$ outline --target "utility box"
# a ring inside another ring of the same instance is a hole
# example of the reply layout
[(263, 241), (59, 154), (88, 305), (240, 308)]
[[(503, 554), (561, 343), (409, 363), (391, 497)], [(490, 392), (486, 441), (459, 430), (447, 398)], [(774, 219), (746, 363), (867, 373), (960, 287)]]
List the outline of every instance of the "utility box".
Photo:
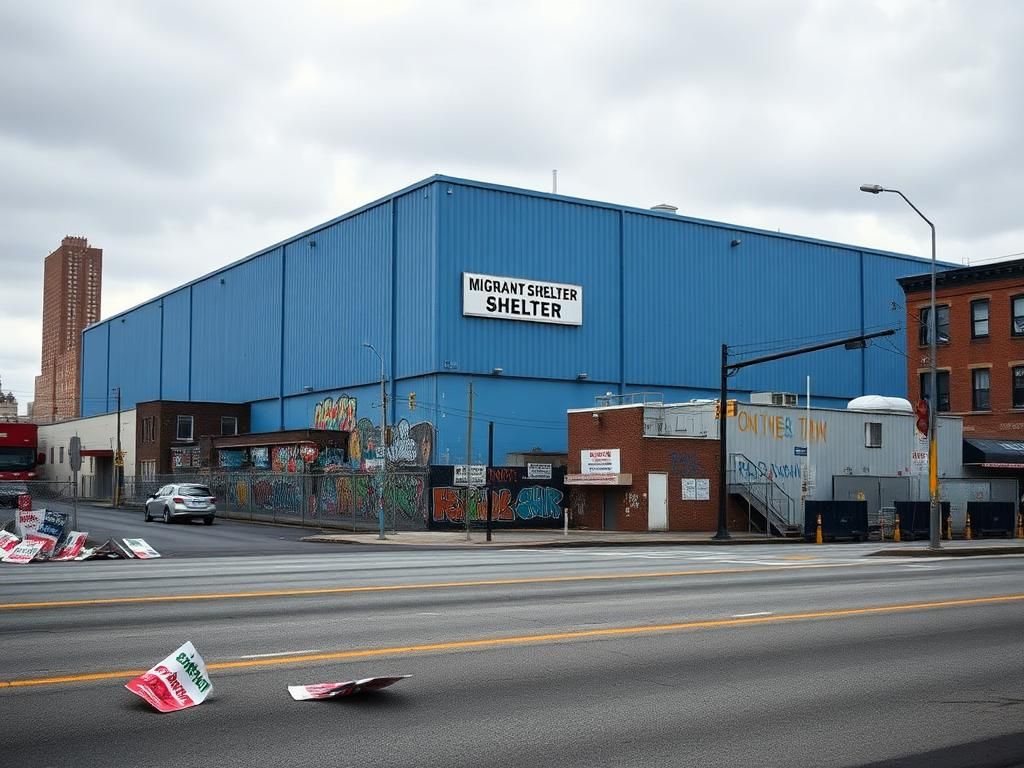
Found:
[(821, 514), (823, 540), (833, 541), (842, 539), (858, 541), (866, 541), (868, 536), (868, 510), (866, 501), (854, 500), (807, 500), (805, 507), (805, 540), (812, 541), (816, 538), (817, 518)]
[(1000, 502), (996, 501), (978, 502), (971, 502), (967, 503), (967, 513), (970, 517), (971, 523), (972, 536), (1001, 536), (1009, 538), (1014, 536), (1015, 520), (1015, 506), (1013, 502)]

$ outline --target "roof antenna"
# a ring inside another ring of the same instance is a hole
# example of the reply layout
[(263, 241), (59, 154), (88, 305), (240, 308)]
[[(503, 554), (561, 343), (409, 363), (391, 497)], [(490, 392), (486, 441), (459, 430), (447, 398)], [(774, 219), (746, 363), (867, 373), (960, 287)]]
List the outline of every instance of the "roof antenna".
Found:
[(557, 195), (557, 169), (552, 169), (552, 193)]

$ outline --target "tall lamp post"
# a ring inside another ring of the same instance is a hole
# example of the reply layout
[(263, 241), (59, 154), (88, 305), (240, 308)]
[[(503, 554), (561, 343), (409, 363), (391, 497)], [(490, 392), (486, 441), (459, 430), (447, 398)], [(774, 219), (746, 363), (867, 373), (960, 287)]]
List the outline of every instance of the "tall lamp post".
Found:
[(929, 434), (929, 485), (930, 507), (930, 549), (940, 549), (940, 517), (939, 504), (937, 438), (936, 434), (938, 402), (937, 383), (937, 324), (936, 301), (936, 243), (935, 226), (902, 192), (896, 189), (885, 188), (877, 185), (860, 185), (861, 191), (873, 194), (888, 192), (897, 194), (929, 225), (931, 232), (931, 258), (930, 297), (928, 331), (929, 339)]
[(386, 486), (387, 474), (386, 464), (387, 460), (386, 436), (387, 420), (386, 387), (386, 382), (384, 362), (382, 357), (372, 344), (364, 342), (362, 346), (370, 350), (378, 357), (380, 364), (381, 405), (382, 409), (380, 444), (382, 458), (379, 471), (380, 475), (379, 516), (379, 534), (378, 538), (382, 540), (386, 539), (385, 528), (385, 507), (384, 498)]

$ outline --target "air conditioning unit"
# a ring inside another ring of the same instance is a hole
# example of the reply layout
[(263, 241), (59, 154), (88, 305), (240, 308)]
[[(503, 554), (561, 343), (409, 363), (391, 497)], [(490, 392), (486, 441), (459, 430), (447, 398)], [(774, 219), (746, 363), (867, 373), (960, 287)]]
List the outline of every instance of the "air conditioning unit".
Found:
[(754, 404), (782, 406), (798, 406), (798, 396), (794, 393), (772, 392), (760, 392), (758, 393), (752, 393), (750, 397), (750, 402)]

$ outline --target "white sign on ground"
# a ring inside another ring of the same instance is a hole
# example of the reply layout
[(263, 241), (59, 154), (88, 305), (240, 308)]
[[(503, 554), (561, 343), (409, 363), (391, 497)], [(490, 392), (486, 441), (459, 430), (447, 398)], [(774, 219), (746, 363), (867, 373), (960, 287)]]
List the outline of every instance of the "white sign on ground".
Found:
[(43, 542), (35, 540), (33, 541), (25, 541), (18, 544), (9, 552), (4, 555), (3, 562), (17, 564), (25, 564), (29, 562), (39, 554), (43, 546)]
[(582, 325), (583, 303), (581, 285), (576, 285), (463, 272), (463, 316), (566, 325)]
[(411, 677), (410, 675), (401, 675), (388, 677), (373, 677), (353, 681), (320, 683), (307, 685), (288, 686), (288, 691), (295, 701), (309, 700), (320, 700), (352, 695), (362, 692), (381, 690), (403, 679)]
[(70, 531), (62, 547), (51, 559), (57, 561), (66, 561), (76, 559), (81, 553), (86, 542), (88, 534), (83, 532)]
[(136, 558), (141, 559), (148, 559), (159, 558), (160, 554), (148, 544), (145, 540), (137, 538), (125, 538), (123, 541), (125, 545)]
[(583, 449), (581, 453), (581, 474), (620, 474), (620, 449)]
[(20, 543), (21, 539), (16, 535), (6, 531), (0, 530), (0, 559), (12, 550)]
[(160, 712), (179, 711), (202, 703), (213, 689), (208, 675), (205, 663), (191, 642), (186, 642), (180, 648), (144, 674), (128, 682), (124, 687), (139, 696)]

